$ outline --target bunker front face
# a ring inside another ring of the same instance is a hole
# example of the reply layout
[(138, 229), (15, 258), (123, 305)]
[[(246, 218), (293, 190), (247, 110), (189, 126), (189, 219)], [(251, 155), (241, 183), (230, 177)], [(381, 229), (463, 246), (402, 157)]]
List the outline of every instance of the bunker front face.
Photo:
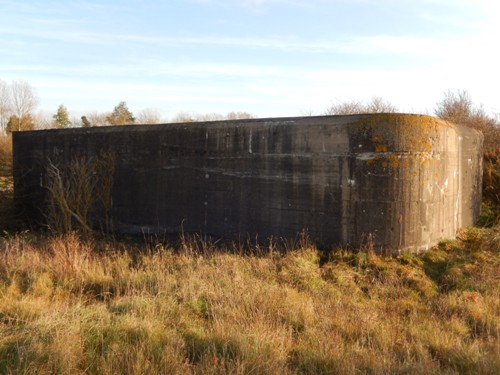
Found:
[(50, 195), (48, 165), (64, 172), (76, 160), (97, 160), (106, 154), (112, 165), (107, 172), (109, 207), (105, 210), (91, 204), (86, 218), (90, 226), (97, 227), (104, 214), (112, 231), (128, 234), (197, 232), (228, 240), (239, 239), (295, 238), (304, 230), (318, 247), (329, 249), (339, 246), (359, 246), (370, 235), (377, 249), (392, 252), (425, 250), (444, 238), (454, 237), (458, 228), (473, 224), (478, 217), (481, 197), (482, 159), (482, 134), (476, 131), (427, 116), (399, 114), (363, 115), (260, 119), (195, 123), (123, 126), (18, 132), (13, 134), (15, 195), (17, 205), (26, 218), (34, 222), (44, 223)]

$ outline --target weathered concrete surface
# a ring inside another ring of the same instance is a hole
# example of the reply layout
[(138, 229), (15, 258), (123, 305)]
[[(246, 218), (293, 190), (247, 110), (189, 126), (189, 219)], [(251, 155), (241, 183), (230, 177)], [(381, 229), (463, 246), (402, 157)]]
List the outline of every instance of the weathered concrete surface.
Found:
[(158, 233), (201, 232), (230, 239), (241, 238), (295, 237), (304, 229), (317, 245), (326, 248), (342, 245), (358, 246), (370, 233), (374, 235), (375, 246), (390, 251), (415, 251), (427, 249), (441, 239), (454, 236), (457, 228), (473, 224), (478, 217), (481, 198), (482, 158), (482, 136), (479, 132), (427, 116), (395, 114), (263, 119), (181, 124), (148, 125), (20, 132), (14, 134), (14, 169), (16, 201), (28, 218), (37, 218), (44, 201), (44, 164), (48, 158), (66, 161), (81, 155), (96, 155), (103, 150), (116, 156), (111, 215), (114, 229), (122, 233)]

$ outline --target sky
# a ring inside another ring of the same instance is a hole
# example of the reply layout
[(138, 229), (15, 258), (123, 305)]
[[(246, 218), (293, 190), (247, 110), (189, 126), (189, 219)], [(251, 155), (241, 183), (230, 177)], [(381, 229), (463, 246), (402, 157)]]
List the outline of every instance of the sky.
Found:
[(381, 97), (405, 112), (433, 114), (437, 102), (443, 99), (445, 91), (467, 90), (473, 101), (490, 114), (500, 113), (499, 89), (500, 85), (500, 0), (173, 0), (165, 1), (131, 0), (110, 1), (84, 0), (0, 0), (0, 80), (25, 80), (34, 88), (40, 100), (39, 109), (53, 114), (62, 103), (75, 116), (97, 111), (110, 112), (120, 101), (125, 101), (132, 112), (147, 108), (160, 110), (164, 118), (173, 117), (180, 112), (225, 114), (231, 111), (246, 111), (258, 117), (298, 116), (308, 114), (322, 114), (330, 105), (354, 100), (368, 103), (373, 97)]

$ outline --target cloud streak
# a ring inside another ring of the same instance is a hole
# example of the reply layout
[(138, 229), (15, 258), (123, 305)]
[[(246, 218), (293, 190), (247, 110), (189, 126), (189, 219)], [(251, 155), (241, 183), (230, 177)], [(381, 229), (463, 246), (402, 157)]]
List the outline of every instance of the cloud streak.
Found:
[[(487, 108), (496, 96), (494, 88), (500, 86), (497, 70), (498, 60), (495, 47), (500, 30), (491, 7), (497, 3), (480, 0), (481, 6), (467, 0), (422, 0), (420, 13), (411, 13), (410, 20), (428, 33), (399, 24), (398, 33), (389, 28), (378, 28), (383, 20), (373, 25), (360, 24), (357, 11), (383, 6), (389, 13), (407, 3), (413, 12), (416, 2), (407, 0), (341, 0), (333, 2), (318, 0), (307, 2), (292, 0), (197, 0), (176, 2), (168, 10), (183, 4), (185, 18), (176, 23), (176, 16), (163, 21), (159, 16), (151, 27), (140, 18), (163, 5), (146, 1), (147, 9), (137, 15), (132, 12), (140, 2), (131, 3), (124, 0), (124, 6), (117, 7), (90, 1), (69, 3), (68, 7), (58, 9), (57, 2), (49, 2), (46, 8), (0, 0), (0, 6), (12, 14), (0, 26), (0, 71), (3, 79), (26, 79), (37, 88), (46, 107), (54, 108), (63, 101), (70, 108), (87, 108), (91, 105), (100, 110), (113, 107), (120, 100), (126, 100), (131, 107), (162, 107), (201, 111), (247, 110), (257, 115), (287, 115), (310, 109), (318, 113), (334, 100), (368, 100), (377, 94), (401, 107), (412, 109), (431, 108), (445, 89), (470, 88), (472, 96), (485, 102)], [(351, 17), (352, 22), (338, 26), (325, 15), (324, 9), (338, 21)], [(321, 29), (306, 23), (307, 16), (314, 22), (326, 22)], [(356, 3), (352, 14), (335, 13)], [(196, 28), (197, 20), (202, 20), (203, 27)], [(443, 12), (453, 7), (461, 11)], [(474, 14), (469, 17), (468, 9), (475, 9)]]
[(42, 40), (68, 43), (74, 45), (79, 44), (97, 46), (117, 46), (117, 43), (132, 44), (157, 48), (196, 46), (214, 46), (248, 48), (289, 52), (320, 53), (361, 54), (387, 53), (414, 56), (444, 55), (449, 51), (465, 45), (474, 44), (474, 36), (466, 38), (462, 37), (449, 37), (440, 39), (428, 37), (382, 35), (337, 38), (333, 40), (303, 40), (293, 37), (246, 37), (224, 36), (156, 36), (125, 34), (102, 33), (89, 31), (71, 31), (64, 33), (47, 30), (43, 31), (23, 28), (9, 28), (0, 26), (0, 33), (6, 36), (13, 35)]

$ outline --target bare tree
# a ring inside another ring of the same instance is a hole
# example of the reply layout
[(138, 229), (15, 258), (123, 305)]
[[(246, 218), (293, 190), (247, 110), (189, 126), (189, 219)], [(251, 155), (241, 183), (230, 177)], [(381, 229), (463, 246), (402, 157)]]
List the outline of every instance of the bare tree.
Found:
[(38, 98), (36, 94), (28, 82), (20, 80), (12, 82), (10, 87), (11, 95), (11, 99), (13, 115), (17, 117), (20, 121), (17, 121), (18, 127), (17, 129), (11, 129), (14, 130), (25, 130), (21, 127), (26, 123), (25, 118), (31, 114), (38, 104)]
[(475, 114), (476, 110), (473, 105), (472, 101), (467, 90), (460, 90), (455, 93), (449, 90), (444, 93), (444, 97), (442, 101), (438, 102), (435, 111), (436, 116), (449, 121), (457, 123), (467, 123)]
[(392, 113), (397, 112), (398, 109), (395, 106), (379, 97), (373, 97), (369, 103), (364, 103), (357, 101), (352, 101), (334, 104), (327, 109), (324, 114), (327, 115), (346, 115), (355, 114), (378, 113)]
[(363, 112), (363, 103), (356, 101), (348, 101), (350, 102), (337, 103), (332, 105), (325, 111), (324, 115), (342, 115), (359, 114)]
[(226, 117), (228, 120), (247, 119), (253, 119), (254, 117), (253, 115), (247, 112), (229, 112)]
[(365, 107), (365, 112), (368, 113), (394, 113), (398, 111), (397, 107), (386, 101), (385, 101), (380, 97), (373, 97), (370, 103), (368, 103)]
[(176, 123), (193, 122), (197, 121), (194, 115), (193, 115), (188, 112), (179, 112), (171, 121), (171, 122)]
[(220, 121), (225, 120), (225, 116), (219, 113), (213, 112), (212, 113), (198, 114), (196, 117), (196, 121)]
[(85, 116), (88, 121), (91, 125), (92, 126), (106, 126), (107, 124), (107, 117), (110, 115), (107, 113), (93, 112), (91, 113), (90, 113)]
[(315, 114), (313, 110), (311, 109), (305, 109), (307, 110), (302, 110), (301, 112), (301, 116), (308, 117), (315, 116)]
[(161, 114), (159, 110), (154, 108), (146, 108), (138, 112), (135, 122), (138, 124), (157, 124), (161, 123)]
[(444, 95), (443, 100), (438, 103), (435, 110), (435, 114), (442, 119), (474, 128), (483, 132), (484, 136), (484, 146), (485, 150), (495, 150), (499, 148), (500, 142), (500, 124), (498, 120), (487, 115), (481, 106), (477, 107), (473, 104), (468, 92), (465, 90), (460, 90), (455, 93), (449, 90)]
[(11, 104), (9, 88), (8, 84), (4, 80), (0, 80), (0, 133), (5, 132), (5, 129), (10, 117), (11, 113)]
[(49, 129), (53, 127), (52, 119), (49, 113), (48, 113), (44, 111), (40, 111), (32, 116), (33, 120), (33, 129)]

